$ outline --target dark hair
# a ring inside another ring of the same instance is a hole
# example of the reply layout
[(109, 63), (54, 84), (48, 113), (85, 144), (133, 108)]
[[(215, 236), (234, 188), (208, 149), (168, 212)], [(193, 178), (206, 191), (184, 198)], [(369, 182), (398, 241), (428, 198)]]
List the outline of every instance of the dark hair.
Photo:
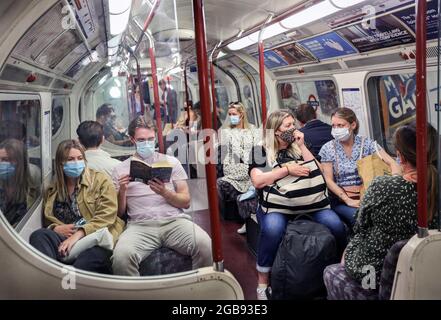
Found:
[(105, 103), (98, 108), (96, 112), (96, 119), (100, 118), (101, 116), (105, 116), (109, 115), (112, 111), (114, 111), (113, 107), (109, 104)]
[(136, 129), (140, 128), (144, 128), (152, 130), (157, 131), (157, 129), (153, 121), (149, 119), (150, 120), (145, 119), (143, 116), (139, 116), (130, 122), (130, 123), (128, 127), (128, 133), (130, 137), (134, 138), (135, 136)]
[[(427, 160), (428, 168), (427, 172), (428, 202), (428, 222), (431, 222), (438, 209), (437, 203), (438, 185), (438, 172), (436, 167), (437, 157), (437, 134), (435, 129), (429, 124), (427, 126)], [(401, 126), (395, 131), (394, 138), (394, 144), (396, 149), (406, 161), (416, 168), (417, 164), (416, 128), (415, 122), (410, 123), (412, 124)]]
[(199, 110), (199, 112), (201, 108), (200, 103), (200, 101), (199, 101), (195, 103), (194, 103), (192, 107), (192, 108), (194, 111)]
[(6, 139), (14, 139), (22, 141), (25, 141), (27, 136), (27, 132), (25, 124), (19, 121), (13, 120), (3, 120), (1, 121), (0, 122), (0, 141), (2, 141)]
[(99, 122), (95, 121), (83, 121), (78, 127), (76, 131), (80, 142), (86, 149), (91, 148), (96, 148), (102, 143), (102, 139), (104, 135), (103, 126)]
[(295, 113), (296, 118), (302, 123), (304, 124), (311, 120), (316, 119), (316, 110), (311, 106), (307, 104), (301, 104), (300, 106), (296, 108), (294, 113)]
[(351, 109), (344, 107), (340, 108), (338, 108), (331, 114), (331, 118), (335, 116), (337, 117), (345, 120), (351, 124), (355, 122), (356, 126), (354, 130), (354, 135), (357, 135), (359, 131), (359, 122), (357, 118), (355, 113)]
[(165, 80), (163, 79), (161, 79), (158, 84), (160, 85), (158, 86), (166, 85), (167, 84)]

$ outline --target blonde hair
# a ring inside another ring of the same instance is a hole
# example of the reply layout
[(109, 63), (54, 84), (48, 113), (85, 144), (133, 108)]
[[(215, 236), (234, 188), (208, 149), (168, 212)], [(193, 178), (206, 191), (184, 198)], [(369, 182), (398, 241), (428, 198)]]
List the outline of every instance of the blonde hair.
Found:
[[(244, 129), (249, 129), (250, 127), (249, 121), (248, 121), (246, 109), (244, 105), (240, 102), (232, 102), (234, 103), (230, 103), (228, 109), (234, 109), (242, 115)], [(231, 128), (233, 128), (236, 126), (233, 126), (230, 122), (228, 126)]]
[(65, 202), (69, 199), (69, 195), (65, 179), (63, 167), (69, 156), (69, 153), (72, 148), (76, 149), (80, 151), (83, 157), (84, 161), (86, 161), (84, 148), (82, 146), (78, 141), (74, 140), (63, 140), (58, 146), (55, 157), (55, 178), (54, 185), (57, 191), (57, 200), (61, 202)]
[[(277, 153), (279, 150), (279, 142), (275, 136), (275, 132), (279, 129), (283, 122), (286, 118), (291, 117), (295, 119), (294, 115), (289, 110), (285, 109), (281, 109), (270, 114), (267, 120), (264, 132), (264, 138), (265, 148), (268, 160), (270, 164), (274, 164), (276, 160)], [(301, 151), (296, 143), (292, 143), (289, 147), (288, 150), (291, 155), (295, 157), (301, 157)]]

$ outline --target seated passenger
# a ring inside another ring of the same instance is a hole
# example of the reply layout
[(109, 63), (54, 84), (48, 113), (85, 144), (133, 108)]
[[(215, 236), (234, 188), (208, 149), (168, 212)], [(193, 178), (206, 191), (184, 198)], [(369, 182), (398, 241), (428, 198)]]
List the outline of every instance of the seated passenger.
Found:
[[(358, 173), (357, 162), (360, 159), (376, 152), (376, 142), (368, 138), (365, 138), (358, 135), (359, 127), (359, 122), (354, 112), (348, 108), (339, 108), (331, 115), (332, 127), (332, 136), (336, 139), (326, 143), (321, 149), (319, 153), (328, 188), (333, 194), (331, 198), (331, 207), (339, 216), (342, 219), (352, 227), (355, 222), (355, 212), (360, 204), (360, 192), (362, 184), (362, 180)], [(392, 173), (399, 173), (400, 169), (396, 163), (383, 149), (379, 149), (380, 155), (391, 168)]]
[[(267, 213), (263, 212), (262, 206), (264, 202), (263, 191), (270, 192), (274, 182), (289, 175), (302, 177), (309, 176), (310, 169), (294, 162), (286, 163), (290, 161), (307, 161), (315, 159), (305, 145), (303, 133), (294, 128), (294, 116), (287, 110), (280, 110), (272, 113), (268, 118), (266, 125), (264, 146), (255, 146), (252, 151), (252, 161), (249, 167), (251, 180), (259, 195), (259, 206), (257, 210), (257, 218), (261, 231), (258, 247), (257, 258), (258, 283), (257, 294), (258, 299), (266, 299), (265, 291), (269, 284), (269, 275), (280, 243), (284, 235), (289, 220), (293, 215), (285, 214), (286, 210), (295, 205), (297, 198), (290, 198), (290, 202), (286, 201), (286, 206), (278, 212), (274, 209)], [(324, 209), (309, 214), (314, 221), (324, 225), (329, 228), (340, 246), (345, 243), (346, 235), (344, 225), (335, 213), (329, 209)]]
[(315, 156), (317, 160), (321, 160), (318, 155), (320, 150), (323, 145), (329, 141), (334, 139), (330, 132), (332, 128), (329, 124), (325, 123), (318, 119), (315, 108), (307, 104), (303, 104), (295, 109), (295, 115), (301, 127), (299, 130), (304, 133), (305, 138), (305, 142), (310, 149), (311, 153)]
[(33, 165), (28, 162), (27, 152), (23, 142), (15, 139), (6, 139), (0, 143), (0, 208), (9, 223), (14, 227), (21, 221), (29, 208), (38, 197), (40, 188), (39, 185), (41, 172), (39, 168)]
[(96, 116), (96, 121), (100, 123), (103, 127), (104, 135), (106, 140), (116, 145), (123, 146), (131, 146), (131, 142), (128, 136), (124, 132), (120, 132), (115, 126), (116, 114), (115, 116), (114, 108), (109, 104), (103, 104), (97, 109)]
[[(217, 187), (221, 205), (226, 201), (236, 201), (238, 196), (248, 191), (252, 185), (248, 172), (249, 166), (249, 156), (252, 148), (260, 142), (260, 138), (259, 131), (252, 125), (248, 123), (247, 113), (245, 108), (241, 102), (231, 103), (228, 110), (229, 124), (227, 128), (221, 130), (220, 141), (220, 145), (224, 147), (226, 153), (223, 157), (222, 169), (224, 176), (217, 179)], [(242, 235), (247, 232), (245, 222), (242, 227), (236, 231)]]
[(107, 173), (111, 177), (113, 169), (120, 163), (120, 161), (111, 157), (107, 152), (103, 151), (100, 147), (104, 141), (104, 137), (103, 126), (99, 122), (93, 121), (83, 121), (78, 127), (76, 131), (80, 142), (86, 149), (85, 154), (87, 162), (88, 167), (95, 170)]
[[(361, 288), (360, 283), (368, 274), (364, 266), (372, 267), (375, 272), (376, 287), (378, 287), (384, 260), (389, 249), (398, 241), (411, 238), (417, 231), (417, 187), (418, 179), (416, 167), (417, 163), (416, 134), (415, 124), (398, 127), (394, 137), (394, 144), (402, 167), (402, 175), (383, 176), (375, 178), (367, 190), (360, 207), (357, 211), (353, 237), (347, 247), (342, 262), (343, 268), (337, 265), (328, 266), (325, 270), (324, 277), (330, 299), (342, 299), (338, 293), (344, 285), (345, 295), (352, 297), (359, 295)], [(427, 160), (428, 170), (427, 174), (428, 216), (428, 223), (431, 228), (437, 227), (435, 218), (437, 211), (438, 173), (436, 167), (436, 146), (437, 142), (436, 131), (429, 125), (428, 129), (427, 152)], [(339, 273), (346, 273), (357, 283), (351, 284), (338, 281), (344, 275)]]
[[(117, 215), (117, 195), (111, 180), (106, 174), (90, 169), (86, 166), (84, 149), (76, 140), (65, 140), (58, 145), (55, 158), (55, 179), (46, 194), (43, 208), (46, 228), (40, 229), (32, 233), (30, 240), (30, 244), (50, 258), (60, 261), (68, 254), (75, 243), (83, 237), (103, 228), (107, 227), (115, 242), (124, 228), (124, 222)], [(98, 246), (94, 246), (81, 252), (73, 263), (75, 268), (93, 272), (111, 274), (111, 269), (110, 259), (111, 251)], [(75, 226), (83, 217), (86, 222), (80, 226)]]
[[(201, 120), (199, 102), (197, 102), (194, 107), (191, 100), (190, 102), (189, 100), (189, 104), (188, 108), (185, 102), (184, 111), (181, 112), (181, 113), (175, 126), (175, 128), (184, 130), (188, 133), (193, 132), (197, 132), (195, 131), (200, 130), (201, 124)], [(190, 115), (190, 119), (188, 122), (188, 112)]]
[[(190, 195), (186, 180), (187, 176), (182, 166), (176, 158), (155, 152), (156, 138), (156, 128), (153, 122), (147, 121), (142, 117), (137, 117), (129, 124), (129, 134), (136, 147), (136, 153), (130, 158), (118, 165), (113, 172), (113, 180), (118, 192), (118, 216), (128, 215), (128, 224), (115, 247), (112, 260), (114, 273), (118, 275), (139, 276), (139, 266), (142, 261), (157, 248), (166, 247), (174, 250), (181, 254), (192, 256), (193, 268), (208, 266), (212, 265), (211, 246), (211, 240), (207, 233), (192, 221), (188, 215), (184, 214), (183, 209), (190, 207)], [(167, 162), (173, 166), (170, 183), (165, 183), (157, 179), (150, 180), (148, 184), (136, 181), (130, 181), (130, 164), (133, 158), (141, 160), (150, 165), (159, 162)]]

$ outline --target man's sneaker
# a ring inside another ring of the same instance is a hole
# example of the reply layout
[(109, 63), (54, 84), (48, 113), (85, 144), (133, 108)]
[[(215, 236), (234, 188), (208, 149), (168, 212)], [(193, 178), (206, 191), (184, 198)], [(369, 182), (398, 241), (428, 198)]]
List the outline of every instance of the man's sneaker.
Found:
[(272, 294), (271, 287), (262, 287), (264, 288), (258, 287), (257, 290), (257, 300), (269, 300), (271, 297), (271, 292)]
[(237, 233), (241, 234), (245, 234), (246, 232), (246, 224), (243, 224), (243, 226), (237, 230)]

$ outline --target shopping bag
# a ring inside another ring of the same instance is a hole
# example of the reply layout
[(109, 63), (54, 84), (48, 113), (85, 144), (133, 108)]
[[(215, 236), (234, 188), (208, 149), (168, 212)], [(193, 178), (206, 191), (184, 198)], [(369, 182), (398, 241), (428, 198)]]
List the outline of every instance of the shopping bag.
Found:
[(382, 159), (377, 151), (373, 154), (365, 157), (357, 161), (357, 166), (359, 175), (361, 178), (363, 183), (360, 192), (360, 197), (362, 198), (367, 189), (374, 178), (380, 176), (387, 175), (391, 175), (391, 171), (389, 166)]

